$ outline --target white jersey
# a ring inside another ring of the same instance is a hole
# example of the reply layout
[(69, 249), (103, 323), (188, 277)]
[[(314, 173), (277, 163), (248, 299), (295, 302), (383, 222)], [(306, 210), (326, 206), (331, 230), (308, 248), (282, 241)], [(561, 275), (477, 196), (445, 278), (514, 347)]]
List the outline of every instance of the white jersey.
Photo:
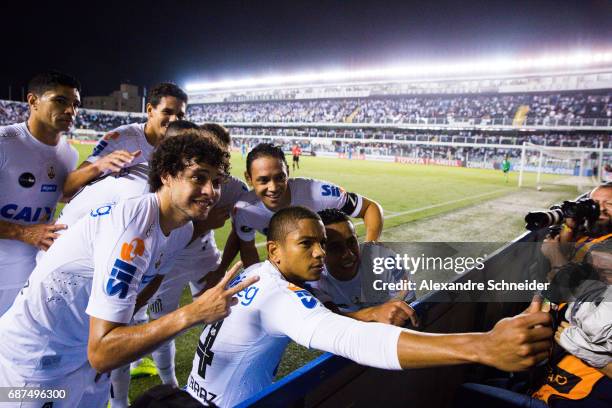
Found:
[[(288, 282), (270, 261), (251, 266), (233, 281), (232, 286), (249, 276), (258, 275), (259, 281), (237, 294), (238, 304), (232, 308), (232, 313), (222, 321), (206, 326), (200, 338), (186, 390), (201, 403), (224, 407), (234, 406), (253, 395), (272, 382), (273, 374), (290, 339), (306, 347), (314, 347), (339, 354), (369, 364), (398, 369), (397, 343), (401, 328), (374, 323), (365, 323), (334, 314), (324, 307), (309, 291)], [(378, 346), (372, 348), (367, 339), (357, 344), (353, 340), (355, 335), (359, 337), (369, 332), (368, 337), (382, 345), (383, 355), (365, 357), (364, 352), (371, 355), (379, 353)], [(320, 339), (328, 336), (328, 341)], [(361, 345), (367, 346), (367, 352)], [(343, 333), (351, 333), (347, 337)]]
[(161, 230), (159, 220), (159, 203), (156, 194), (148, 194), (144, 196), (123, 201), (103, 215), (86, 216), (61, 235), (37, 265), (23, 291), (19, 294), (10, 310), (0, 318), (3, 345), (0, 349), (0, 364), (9, 364), (23, 378), (39, 381), (62, 377), (87, 363), (87, 348), (89, 329), (89, 316), (113, 322), (128, 324), (133, 314), (137, 295), (147, 283), (167, 269), (166, 265), (172, 262), (178, 250), (184, 248), (193, 233), (192, 222), (174, 230), (166, 237)]
[(137, 150), (141, 150), (141, 154), (132, 161), (131, 165), (142, 163), (150, 160), (153, 151), (155, 147), (147, 141), (144, 130), (146, 123), (134, 123), (121, 126), (111, 131), (101, 138), (95, 147), (92, 153), (86, 160), (91, 163), (95, 163), (98, 159), (111, 153), (117, 150), (125, 150), (131, 153)]
[(149, 192), (148, 177), (148, 173), (149, 167), (147, 162), (127, 167), (116, 173), (110, 173), (89, 183), (76, 193), (70, 201), (62, 210), (57, 222), (61, 224), (65, 224), (69, 227), (88, 214), (92, 216), (100, 216), (109, 211), (113, 204), (117, 203), (121, 200), (141, 196)]
[[(360, 213), (362, 205), (362, 197), (356, 194), (347, 192), (343, 189), (328, 182), (303, 178), (292, 178), (287, 181), (291, 197), (291, 206), (303, 206), (315, 212), (331, 208), (340, 209), (349, 216), (355, 217)], [(233, 213), (233, 220), (236, 233), (242, 241), (253, 241), (255, 237), (255, 230), (267, 236), (267, 228), (274, 213), (266, 207), (254, 191), (249, 191), (236, 203)]]
[[(64, 182), (68, 174), (75, 169), (78, 159), (78, 152), (62, 137), (56, 146), (50, 146), (41, 142), (31, 135), (25, 122), (8, 126), (0, 127), (0, 221), (26, 225), (44, 223), (52, 221), (56, 205), (61, 195)], [(0, 289), (21, 288), (34, 268), (37, 248), (17, 240), (0, 239), (0, 270), (3, 274), (0, 278)]]
[(373, 273), (373, 258), (394, 258), (396, 253), (380, 244), (374, 243), (359, 243), (360, 255), (357, 273), (353, 278), (347, 281), (338, 280), (325, 268), (318, 281), (311, 282), (313, 293), (322, 303), (333, 302), (341, 312), (354, 312), (366, 307), (373, 306), (394, 299), (403, 300), (409, 302), (417, 298), (414, 291), (403, 291), (375, 290), (373, 281), (378, 280), (385, 283), (391, 283), (410, 280), (410, 274), (399, 268), (386, 269), (380, 274)]

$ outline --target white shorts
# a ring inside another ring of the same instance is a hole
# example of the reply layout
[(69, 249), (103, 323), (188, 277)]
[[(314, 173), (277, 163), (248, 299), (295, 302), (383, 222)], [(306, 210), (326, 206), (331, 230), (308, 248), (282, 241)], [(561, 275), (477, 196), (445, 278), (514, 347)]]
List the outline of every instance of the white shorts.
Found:
[(60, 393), (65, 389), (65, 398), (53, 400), (38, 400), (27, 402), (6, 402), (0, 403), (0, 407), (21, 408), (41, 408), (45, 407), (60, 408), (105, 408), (109, 398), (110, 386), (110, 380), (108, 374), (99, 374), (87, 363), (73, 372), (59, 379), (36, 381), (23, 378), (6, 364), (0, 364), (0, 387), (19, 387), (38, 388), (53, 391)]

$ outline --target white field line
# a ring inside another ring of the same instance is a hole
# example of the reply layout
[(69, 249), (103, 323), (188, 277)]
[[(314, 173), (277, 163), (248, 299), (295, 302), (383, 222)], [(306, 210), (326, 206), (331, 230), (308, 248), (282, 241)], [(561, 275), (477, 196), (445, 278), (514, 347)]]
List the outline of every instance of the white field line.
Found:
[[(509, 191), (506, 189), (500, 189), (485, 193), (483, 193), (478, 195), (466, 197), (460, 199), (452, 200), (441, 203), (436, 204), (422, 207), (401, 212), (396, 212), (389, 215), (386, 215), (382, 218), (388, 219), (406, 215), (420, 212), (421, 211), (427, 210), (461, 202), (496, 194), (505, 191)], [(266, 241), (256, 244), (256, 247), (260, 247), (265, 246)], [(354, 225), (359, 225), (363, 224), (363, 221), (359, 221), (354, 223)]]

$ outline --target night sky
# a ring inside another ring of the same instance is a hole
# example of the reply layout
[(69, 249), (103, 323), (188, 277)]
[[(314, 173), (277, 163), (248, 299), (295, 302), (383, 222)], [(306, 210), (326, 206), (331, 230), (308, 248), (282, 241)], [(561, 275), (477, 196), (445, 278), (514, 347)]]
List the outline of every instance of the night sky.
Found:
[(431, 62), (499, 54), (521, 55), (578, 48), (612, 48), (612, 0), (555, 1), (400, 1), (196, 1), (82, 1), (78, 2), (50, 1), (38, 5), (34, 2), (11, 0), (0, 5), (3, 37), (0, 84), (0, 99), (6, 99), (11, 84), (13, 99), (21, 98), (21, 88), (34, 73), (47, 69), (56, 69), (75, 75), (83, 84), (83, 95), (109, 94), (124, 80), (143, 87), (165, 80), (171, 80), (181, 85), (194, 80), (216, 80), (268, 74), (289, 73), (336, 68), (360, 68), (414, 60)]

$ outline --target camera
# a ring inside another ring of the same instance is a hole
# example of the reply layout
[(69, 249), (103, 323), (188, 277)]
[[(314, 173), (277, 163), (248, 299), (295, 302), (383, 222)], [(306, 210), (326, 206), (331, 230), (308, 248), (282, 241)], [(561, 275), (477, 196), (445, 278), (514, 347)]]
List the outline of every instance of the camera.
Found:
[(565, 201), (561, 204), (553, 206), (548, 211), (530, 212), (525, 216), (526, 229), (533, 231), (543, 228), (562, 224), (565, 218), (574, 218), (579, 225), (586, 223), (590, 224), (594, 223), (599, 217), (599, 207), (596, 202), (589, 198), (582, 198), (575, 201)]

